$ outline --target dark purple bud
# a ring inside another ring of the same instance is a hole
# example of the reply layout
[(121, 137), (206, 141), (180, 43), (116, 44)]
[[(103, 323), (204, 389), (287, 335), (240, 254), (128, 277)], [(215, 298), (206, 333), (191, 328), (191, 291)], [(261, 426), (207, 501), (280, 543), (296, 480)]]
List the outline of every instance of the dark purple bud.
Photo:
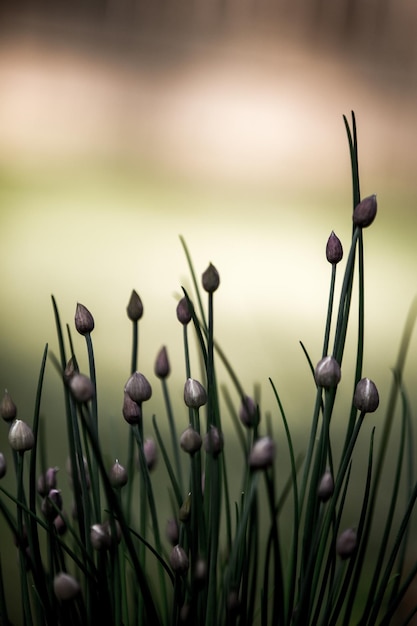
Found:
[(16, 418), (17, 414), (17, 408), (10, 395), (6, 389), (4, 394), (0, 403), (0, 413), (3, 419), (7, 422), (11, 422)]
[(144, 455), (147, 466), (149, 471), (151, 471), (155, 468), (157, 461), (157, 448), (154, 440), (149, 438), (144, 441), (143, 448)]
[(176, 310), (177, 318), (181, 324), (185, 326), (189, 323), (192, 318), (187, 298), (184, 296), (178, 303)]
[(191, 455), (197, 452), (201, 448), (202, 444), (202, 440), (200, 435), (191, 425), (180, 435), (180, 445), (183, 450)]
[(129, 395), (131, 399), (137, 403), (140, 403), (147, 400), (151, 397), (152, 393), (152, 389), (150, 384), (144, 375), (139, 372), (135, 372), (129, 379), (126, 384), (125, 388), (125, 392)]
[(216, 456), (220, 453), (223, 449), (224, 442), (223, 435), (218, 429), (218, 428), (211, 425), (208, 431), (204, 437), (204, 448), (207, 453)]
[(330, 499), (333, 494), (334, 490), (334, 482), (333, 477), (330, 470), (326, 470), (321, 479), (318, 488), (317, 493), (318, 497), (322, 502), (326, 502)]
[(56, 489), (51, 489), (46, 497), (42, 501), (41, 510), (45, 518), (52, 521), (56, 518), (62, 508), (62, 500), (61, 491)]
[(331, 356), (326, 356), (319, 361), (315, 369), (315, 378), (316, 384), (320, 387), (328, 388), (335, 387), (340, 382), (341, 376), (341, 370), (339, 365), (337, 361)]
[(49, 493), (51, 489), (55, 489), (57, 485), (56, 475), (58, 471), (58, 467), (50, 467), (45, 473), (40, 475), (38, 479), (37, 486), (37, 490), (40, 495), (44, 497)]
[(93, 317), (88, 309), (84, 305), (77, 303), (76, 311), (75, 316), (75, 325), (76, 329), (81, 335), (85, 335), (89, 334), (93, 331), (94, 327), (94, 321)]
[(157, 356), (154, 369), (155, 374), (158, 378), (163, 379), (167, 377), (170, 373), (170, 365), (168, 357), (167, 350), (164, 345), (160, 350)]
[(218, 289), (220, 283), (220, 279), (219, 274), (215, 266), (210, 263), (208, 267), (202, 275), (202, 284), (205, 291), (209, 293), (212, 293)]
[(116, 488), (120, 488), (126, 485), (128, 481), (128, 474), (126, 469), (120, 464), (117, 459), (110, 469), (109, 474), (109, 479), (112, 486)]
[(174, 545), (178, 544), (179, 538), (179, 526), (177, 521), (175, 518), (171, 518), (167, 521), (166, 530), (166, 536), (170, 544), (174, 546)]
[(353, 403), (356, 409), (364, 413), (370, 413), (375, 411), (379, 405), (379, 396), (377, 388), (374, 382), (368, 378), (363, 378), (357, 383), (354, 395)]
[(249, 457), (249, 466), (254, 470), (267, 468), (272, 465), (275, 455), (275, 444), (269, 436), (264, 436), (256, 441), (251, 450)]
[(125, 391), (124, 395), (123, 406), (122, 410), (124, 418), (129, 424), (139, 424), (142, 418), (142, 414), (141, 405), (131, 399), (129, 395)]
[(93, 382), (85, 374), (76, 373), (69, 379), (69, 387), (73, 397), (79, 404), (85, 403), (89, 401), (93, 398), (95, 394), (95, 390)]
[(357, 545), (357, 534), (355, 530), (350, 528), (341, 533), (338, 537), (336, 543), (336, 551), (342, 560), (349, 558), (353, 555), (356, 549)]
[(339, 238), (335, 234), (333, 230), (327, 242), (326, 249), (326, 257), (329, 263), (334, 265), (338, 263), (342, 260), (343, 256), (343, 250), (342, 245)]
[(79, 584), (75, 578), (68, 574), (64, 572), (59, 572), (54, 578), (53, 583), (53, 587), (55, 595), (58, 600), (65, 601), (72, 600), (80, 593), (81, 589)]
[(132, 321), (139, 321), (143, 315), (143, 305), (141, 299), (134, 289), (131, 294), (129, 302), (127, 308), (127, 312), (128, 318)]
[(207, 395), (205, 390), (203, 386), (196, 380), (189, 378), (186, 382), (184, 388), (184, 402), (189, 408), (193, 408), (197, 409), (206, 404), (207, 400)]
[(176, 574), (183, 575), (187, 573), (189, 565), (189, 560), (185, 551), (180, 545), (176, 545), (172, 550), (169, 558), (171, 567)]
[(249, 396), (245, 396), (242, 400), (241, 405), (239, 411), (239, 417), (242, 423), (248, 428), (255, 426), (258, 422), (258, 413), (257, 406), (254, 400)]
[(367, 227), (374, 221), (377, 211), (377, 204), (376, 195), (374, 194), (365, 198), (355, 207), (353, 215), (353, 222), (355, 226), (363, 227)]

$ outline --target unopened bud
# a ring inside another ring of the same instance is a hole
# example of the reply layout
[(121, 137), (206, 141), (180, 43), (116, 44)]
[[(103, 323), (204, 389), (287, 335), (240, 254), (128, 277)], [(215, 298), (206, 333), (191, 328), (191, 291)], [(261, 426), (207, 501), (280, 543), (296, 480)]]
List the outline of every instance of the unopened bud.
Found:
[(37, 486), (37, 490), (39, 494), (43, 497), (47, 496), (51, 489), (55, 489), (57, 485), (56, 475), (58, 471), (58, 467), (50, 467), (45, 473), (40, 475), (38, 479)]
[(327, 242), (326, 249), (326, 257), (328, 262), (334, 265), (338, 263), (342, 260), (343, 256), (343, 250), (342, 245), (340, 239), (336, 236), (333, 230)]
[(128, 318), (132, 321), (138, 321), (143, 315), (143, 304), (140, 297), (134, 289), (132, 291), (127, 308), (127, 312)]
[(144, 441), (143, 448), (144, 455), (147, 466), (149, 471), (152, 471), (155, 467), (158, 457), (156, 444), (154, 440), (149, 438)]
[(101, 551), (109, 549), (111, 545), (111, 536), (107, 525), (97, 523), (92, 526), (90, 530), (90, 537), (91, 543), (94, 549), (98, 551)]
[(93, 398), (95, 394), (95, 390), (93, 382), (84, 374), (76, 373), (71, 378), (69, 381), (69, 387), (72, 394), (75, 400), (79, 403), (85, 403), (89, 401)]
[(0, 453), (0, 479), (4, 477), (6, 473), (7, 469), (6, 459), (5, 458), (3, 453)]
[(179, 512), (179, 520), (184, 523), (185, 523), (189, 520), (191, 512), (191, 500), (192, 496), (191, 492), (188, 494), (186, 499), (181, 506)]
[(74, 598), (79, 594), (81, 589), (79, 584), (75, 578), (68, 574), (64, 572), (60, 572), (54, 577), (53, 584), (54, 593), (58, 600), (66, 601), (70, 600)]
[(241, 405), (239, 411), (239, 417), (242, 423), (248, 428), (255, 426), (258, 422), (258, 411), (257, 406), (254, 400), (250, 396), (246, 396), (242, 398)]
[(353, 214), (353, 222), (355, 226), (363, 227), (367, 227), (374, 221), (377, 211), (377, 203), (376, 194), (364, 198), (355, 208)]
[(201, 448), (202, 444), (202, 440), (200, 435), (190, 424), (189, 427), (181, 434), (180, 439), (180, 445), (183, 450), (191, 455), (197, 452)]
[(62, 515), (58, 514), (53, 521), (53, 524), (57, 533), (59, 536), (64, 535), (67, 529), (67, 526), (65, 521)]
[(342, 560), (349, 558), (353, 555), (356, 549), (357, 545), (357, 534), (355, 530), (350, 528), (342, 532), (338, 537), (336, 543), (336, 551)]
[(122, 410), (124, 418), (129, 424), (139, 424), (142, 418), (142, 414), (141, 405), (131, 399), (129, 395), (125, 391)]
[(171, 567), (176, 574), (183, 575), (188, 571), (189, 564), (189, 560), (185, 551), (180, 545), (175, 545), (172, 551), (169, 558)]
[(6, 389), (4, 394), (0, 403), (0, 414), (3, 419), (7, 422), (13, 421), (16, 417), (17, 413), (17, 408), (11, 397), (9, 393)]
[(16, 419), (12, 424), (10, 428), (8, 436), (9, 442), (12, 448), (17, 451), (22, 452), (27, 451), (33, 448), (35, 441), (33, 433), (31, 428), (24, 422), (22, 420)]
[(326, 470), (321, 479), (318, 487), (317, 494), (320, 500), (326, 503), (330, 499), (333, 494), (334, 490), (334, 482), (332, 474), (330, 470)]
[(260, 469), (264, 469), (272, 465), (275, 455), (275, 444), (269, 436), (264, 436), (255, 442), (251, 450), (249, 457), (249, 464), (251, 468), (255, 470)]
[(316, 384), (320, 387), (328, 388), (335, 387), (340, 382), (341, 376), (341, 371), (340, 367), (338, 363), (334, 357), (330, 356), (326, 356), (319, 361), (315, 369), (315, 378)]
[(75, 358), (71, 357), (66, 366), (64, 370), (63, 377), (64, 383), (68, 385), (69, 385), (70, 381), (75, 374), (78, 373), (78, 369)]
[(181, 324), (185, 326), (191, 321), (192, 317), (190, 310), (189, 303), (185, 295), (178, 303), (176, 310), (177, 319)]
[(127, 382), (125, 388), (125, 392), (129, 395), (131, 399), (137, 403), (142, 403), (140, 402), (146, 401), (150, 398), (152, 394), (152, 390), (151, 386), (149, 382), (143, 374), (139, 372), (134, 372), (131, 376)]
[(164, 345), (160, 350), (157, 356), (154, 369), (155, 374), (158, 378), (163, 379), (167, 377), (170, 373), (170, 365), (168, 357), (167, 350)]
[(52, 521), (56, 518), (62, 508), (62, 500), (61, 491), (56, 489), (51, 489), (46, 497), (42, 501), (41, 510), (45, 518)]
[(206, 404), (207, 400), (207, 394), (204, 388), (201, 383), (194, 379), (188, 378), (184, 386), (184, 402), (189, 408), (193, 408), (197, 409)]
[(94, 320), (92, 315), (88, 309), (83, 305), (77, 302), (75, 317), (75, 325), (76, 329), (80, 334), (85, 335), (89, 334), (93, 331), (94, 327)]
[(120, 464), (117, 459), (110, 469), (109, 474), (109, 480), (112, 486), (116, 488), (120, 488), (126, 485), (128, 481), (128, 474), (126, 469)]
[(219, 274), (215, 266), (210, 263), (208, 267), (202, 275), (202, 283), (204, 290), (210, 293), (212, 293), (218, 289), (220, 283), (220, 279)]
[(218, 428), (211, 425), (208, 431), (204, 437), (204, 448), (207, 453), (217, 456), (222, 451), (224, 443), (223, 435), (218, 429)]
[(166, 536), (170, 544), (174, 546), (178, 543), (179, 537), (179, 528), (177, 520), (175, 518), (171, 518), (167, 521), (166, 528)]
[(379, 396), (377, 388), (374, 382), (368, 378), (363, 378), (357, 383), (354, 395), (353, 403), (356, 409), (364, 413), (370, 413), (375, 411), (379, 405)]

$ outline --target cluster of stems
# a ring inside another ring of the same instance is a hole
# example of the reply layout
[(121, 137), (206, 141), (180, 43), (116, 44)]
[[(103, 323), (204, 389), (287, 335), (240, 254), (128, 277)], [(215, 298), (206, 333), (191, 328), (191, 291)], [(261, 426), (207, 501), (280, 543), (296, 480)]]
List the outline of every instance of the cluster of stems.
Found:
[[(85, 306), (77, 303), (74, 321), (75, 331), (84, 337), (89, 372), (80, 372), (70, 325), (64, 330), (56, 302), (52, 297), (59, 356), (44, 346), (31, 425), (17, 417), (17, 408), (7, 391), (0, 404), (0, 413), (7, 426), (9, 453), (0, 451), (0, 480), (7, 474), (8, 457), (12, 458), (16, 487), (14, 491), (0, 485), (0, 513), (16, 546), (19, 563), (20, 622), (26, 626), (93, 624), (113, 626), (195, 626), (285, 626), (388, 625), (401, 611), (403, 598), (417, 570), (417, 561), (406, 562), (410, 521), (417, 496), (417, 484), (413, 472), (412, 424), (402, 374), (417, 307), (413, 307), (407, 320), (394, 373), (384, 421), (379, 416), (379, 393), (374, 381), (363, 375), (365, 294), (364, 267), (364, 230), (373, 223), (378, 208), (375, 194), (361, 199), (355, 117), (352, 113), (352, 126), (345, 120), (351, 158), (353, 193), (352, 235), (340, 282), (339, 299), (335, 304), (336, 287), (343, 258), (343, 245), (333, 231), (326, 244), (326, 258), (332, 268), (322, 351), (314, 365), (303, 345), (316, 395), (305, 449), (297, 452), (281, 395), (271, 378), (270, 385), (277, 414), (263, 415), (258, 394), (249, 395), (215, 339), (215, 300), (221, 277), (211, 262), (198, 281), (186, 243), (181, 239), (192, 279), (193, 295), (184, 290), (175, 310), (183, 340), (183, 404), (174, 407), (168, 382), (171, 366), (166, 345), (157, 353), (154, 370), (164, 403), (164, 416), (148, 416), (148, 402), (154, 393), (148, 375), (139, 368), (139, 327), (145, 310), (137, 291), (132, 292), (126, 312), (132, 327), (131, 361), (121, 397), (120, 425), (126, 432), (126, 456), (109, 462), (103, 441), (92, 335), (97, 321)], [(42, 438), (48, 422), (41, 417), (43, 384), (48, 356), (56, 368), (63, 391), (68, 459), (61, 464)], [(364, 421), (375, 413), (378, 421), (370, 436), (356, 525), (344, 526), (355, 449)], [(395, 465), (385, 517), (376, 527), (375, 515), (398, 397), (401, 401), (400, 438), (393, 456)], [(332, 431), (337, 395), (341, 385), (350, 385), (350, 402), (345, 411), (345, 433), (340, 452), (335, 455)], [(345, 372), (344, 357), (352, 301), (357, 303), (356, 359), (353, 372)], [(0, 561), (0, 624), (12, 626), (5, 578), (7, 563)], [(155, 484), (153, 470), (162, 458), (168, 487), (163, 493)], [(290, 459), (286, 476), (277, 476), (276, 450)], [(62, 467), (71, 487), (72, 502), (65, 502), (60, 488)], [(171, 514), (169, 521), (161, 520), (159, 501), (168, 497)], [(230, 385), (218, 384), (217, 364), (220, 360), (230, 379)], [(240, 475), (239, 492), (231, 493), (229, 477)], [(196, 342), (198, 359), (193, 363), (189, 340)], [(281, 518), (291, 519), (290, 534), (282, 529)], [(144, 424), (152, 424), (153, 437), (145, 437)], [(400, 623), (407, 624), (417, 609), (412, 608)]]

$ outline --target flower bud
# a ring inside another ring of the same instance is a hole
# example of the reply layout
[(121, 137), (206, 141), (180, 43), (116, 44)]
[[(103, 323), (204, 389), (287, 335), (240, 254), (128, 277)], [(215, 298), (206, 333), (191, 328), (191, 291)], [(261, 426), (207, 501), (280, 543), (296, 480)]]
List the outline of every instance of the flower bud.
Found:
[(145, 440), (143, 446), (143, 450), (146, 463), (149, 471), (153, 470), (157, 462), (157, 448), (154, 440), (149, 438)]
[(326, 257), (328, 262), (334, 265), (338, 263), (342, 260), (343, 256), (343, 250), (342, 245), (339, 238), (335, 234), (332, 230), (330, 237), (327, 242), (326, 249)]
[(97, 523), (92, 526), (90, 530), (90, 537), (91, 543), (94, 549), (98, 551), (103, 551), (109, 549), (111, 545), (111, 535), (107, 525)]
[(64, 535), (67, 529), (67, 526), (65, 521), (62, 515), (58, 514), (53, 521), (53, 524), (55, 528), (57, 534), (60, 536)]
[(377, 211), (377, 205), (376, 194), (364, 198), (355, 208), (353, 214), (353, 222), (355, 226), (366, 227), (370, 225), (374, 221)]
[(141, 405), (131, 399), (129, 395), (125, 391), (124, 396), (122, 411), (124, 417), (126, 421), (130, 424), (137, 424), (141, 422), (142, 416), (142, 412)]
[(315, 378), (316, 384), (320, 387), (328, 388), (332, 387), (336, 387), (340, 381), (341, 377), (341, 370), (339, 365), (337, 361), (331, 356), (326, 356), (319, 361), (315, 369)]
[(183, 450), (191, 455), (200, 450), (202, 444), (202, 440), (200, 435), (190, 424), (189, 427), (181, 434), (180, 439), (180, 445)]
[(54, 593), (58, 600), (68, 601), (75, 598), (79, 594), (81, 589), (79, 584), (75, 578), (68, 574), (64, 572), (60, 572), (54, 577), (53, 584)]
[(379, 405), (379, 396), (377, 388), (374, 382), (368, 378), (363, 378), (357, 383), (353, 400), (353, 404), (356, 409), (364, 413), (370, 413), (375, 411)]
[(22, 420), (16, 419), (12, 424), (10, 428), (8, 436), (9, 442), (12, 448), (17, 451), (22, 452), (32, 449), (35, 443), (35, 439), (32, 431), (30, 427), (24, 422)]
[(6, 473), (7, 469), (6, 459), (5, 458), (3, 453), (0, 453), (0, 479), (4, 477)]
[(129, 395), (131, 399), (137, 403), (140, 403), (147, 400), (151, 397), (152, 393), (152, 389), (150, 384), (144, 375), (139, 372), (135, 372), (129, 379), (126, 384), (125, 388), (125, 392)]
[(127, 470), (121, 465), (117, 459), (112, 466), (109, 472), (109, 480), (112, 486), (116, 488), (120, 488), (126, 485), (128, 481), (128, 477)]
[(48, 494), (51, 489), (55, 489), (57, 485), (56, 474), (58, 471), (58, 467), (50, 467), (45, 473), (40, 475), (38, 479), (37, 486), (37, 490), (40, 495), (44, 497)]
[(16, 417), (17, 413), (17, 408), (11, 397), (9, 393), (6, 389), (2, 399), (0, 403), (0, 414), (5, 421), (9, 422), (13, 421)]
[(239, 411), (239, 417), (242, 423), (248, 428), (255, 426), (258, 422), (258, 411), (257, 406), (254, 400), (250, 396), (246, 396), (242, 398), (241, 405)]
[(166, 535), (167, 539), (172, 546), (173, 544), (173, 546), (177, 544), (179, 540), (179, 528), (177, 520), (175, 518), (171, 518), (167, 521), (166, 528)]
[(264, 436), (255, 442), (251, 450), (249, 457), (249, 465), (253, 470), (264, 469), (272, 465), (275, 455), (275, 444), (269, 436)]
[(217, 456), (222, 451), (224, 442), (223, 435), (218, 429), (218, 428), (211, 425), (208, 431), (204, 437), (204, 448), (207, 453)]
[(210, 293), (212, 293), (218, 289), (220, 283), (220, 279), (219, 274), (216, 268), (210, 263), (208, 267), (202, 275), (202, 283), (204, 290)]
[(64, 370), (63, 375), (64, 384), (69, 385), (70, 381), (75, 374), (78, 373), (78, 367), (74, 356), (69, 359), (69, 360)]
[(179, 519), (182, 523), (186, 523), (189, 520), (191, 512), (191, 500), (192, 496), (191, 492), (189, 492), (185, 500), (182, 504), (179, 511)]
[(184, 402), (189, 408), (193, 408), (197, 409), (206, 404), (207, 400), (207, 395), (205, 390), (203, 386), (196, 380), (188, 378), (184, 386)]
[(189, 560), (185, 551), (180, 545), (175, 545), (172, 551), (169, 558), (171, 567), (176, 574), (184, 575), (188, 570), (189, 564)]
[(167, 378), (170, 373), (170, 364), (168, 358), (167, 350), (165, 346), (163, 346), (158, 353), (154, 368), (155, 375), (161, 379)]
[(77, 302), (75, 317), (75, 325), (76, 329), (81, 335), (85, 335), (89, 334), (93, 331), (94, 327), (94, 321), (93, 317), (88, 309), (83, 305)]
[(141, 299), (135, 290), (132, 291), (127, 308), (127, 312), (128, 318), (132, 321), (139, 321), (143, 315), (143, 305)]
[(178, 303), (176, 310), (177, 319), (181, 324), (185, 326), (191, 321), (192, 317), (190, 310), (189, 303), (185, 295)]
[(51, 522), (57, 517), (58, 513), (57, 509), (62, 510), (62, 500), (61, 491), (56, 489), (51, 489), (46, 497), (42, 501), (41, 510), (45, 518)]
[(355, 551), (357, 546), (357, 534), (355, 530), (350, 528), (341, 533), (338, 537), (336, 543), (336, 551), (342, 560), (344, 560), (351, 557)]
[(198, 559), (195, 564), (194, 577), (195, 580), (199, 583), (204, 583), (207, 579), (208, 569), (208, 565), (206, 560), (202, 558), (198, 558)]
[(318, 497), (322, 502), (326, 502), (330, 499), (333, 494), (334, 490), (334, 482), (333, 477), (330, 470), (326, 470), (321, 479), (318, 488), (317, 493)]
[(73, 397), (79, 403), (85, 403), (89, 401), (93, 398), (95, 394), (95, 390), (93, 382), (84, 374), (76, 373), (71, 378), (69, 382), (69, 387)]

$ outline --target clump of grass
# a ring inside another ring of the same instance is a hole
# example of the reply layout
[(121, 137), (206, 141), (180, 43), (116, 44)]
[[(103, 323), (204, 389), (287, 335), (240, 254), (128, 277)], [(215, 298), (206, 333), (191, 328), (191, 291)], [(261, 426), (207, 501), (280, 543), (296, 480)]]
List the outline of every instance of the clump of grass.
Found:
[[(220, 272), (210, 263), (199, 283), (186, 244), (182, 239), (195, 293), (184, 292), (175, 312), (183, 332), (185, 372), (182, 407), (173, 406), (167, 380), (172, 368), (164, 345), (154, 364), (168, 418), (168, 435), (162, 433), (157, 416), (153, 416), (154, 440), (144, 438), (143, 420), (146, 404), (154, 392), (145, 373), (138, 371), (139, 327), (144, 307), (136, 291), (131, 294), (126, 313), (132, 326), (131, 375), (121, 392), (126, 429), (126, 468), (117, 460), (109, 467), (101, 434), (93, 342), (94, 318), (84, 304), (76, 306), (75, 330), (85, 337), (89, 373), (80, 372), (69, 325), (64, 332), (56, 302), (52, 299), (60, 357), (50, 355), (58, 372), (65, 402), (68, 469), (74, 499), (72, 515), (64, 509), (55, 467), (46, 468), (42, 450), (40, 409), (48, 346), (42, 356), (32, 425), (18, 419), (16, 406), (7, 391), (1, 403), (0, 413), (8, 425), (16, 483), (13, 493), (0, 486), (0, 511), (10, 532), (2, 538), (2, 545), (13, 537), (18, 551), (22, 624), (51, 626), (71, 624), (148, 625), (309, 625), (390, 624), (417, 570), (417, 561), (406, 569), (407, 545), (417, 489), (413, 463), (414, 453), (410, 410), (402, 381), (407, 350), (416, 314), (414, 306), (406, 323), (387, 403), (386, 421), (375, 420), (380, 434), (376, 445), (375, 427), (370, 436), (357, 520), (353, 528), (343, 526), (354, 453), (363, 424), (380, 406), (377, 385), (362, 372), (364, 344), (364, 234), (377, 215), (376, 195), (361, 198), (355, 116), (350, 123), (345, 119), (352, 169), (353, 206), (352, 235), (344, 268), (342, 244), (333, 231), (326, 245), (326, 257), (331, 267), (329, 296), (322, 351), (313, 362), (304, 347), (316, 393), (308, 439), (304, 450), (296, 450), (283, 400), (274, 381), (269, 381), (277, 404), (274, 418), (263, 415), (262, 405), (241, 386), (238, 375), (215, 340), (215, 301), (220, 282)], [(338, 389), (346, 379), (352, 387), (342, 451), (335, 455), (331, 426)], [(160, 494), (151, 480), (157, 452), (166, 468), (172, 516), (166, 531), (158, 514)], [(354, 372), (344, 372), (344, 356), (352, 302), (359, 308)], [(231, 418), (243, 458), (240, 468), (231, 465), (223, 424)], [(10, 626), (8, 600), (4, 585), (7, 563), (0, 562), (0, 622)], [(380, 478), (388, 453), (396, 464), (390, 493), (381, 494)], [(285, 482), (277, 479), (276, 448), (287, 449), (289, 464)], [(400, 397), (400, 436), (395, 448), (390, 436)], [(373, 540), (377, 505), (382, 496), (385, 503), (385, 518), (378, 520), (377, 546)], [(240, 472), (241, 490), (232, 494), (229, 484), (230, 471)], [(218, 383), (217, 362), (221, 361), (230, 377), (228, 387)], [(189, 347), (190, 337), (197, 342), (200, 363), (192, 363)], [(189, 426), (179, 433), (175, 415), (186, 412)], [(291, 537), (282, 531), (281, 520), (284, 514), (291, 519)], [(276, 440), (276, 422), (283, 422), (286, 443)], [(6, 474), (5, 456), (0, 454), (0, 479)], [(400, 621), (406, 625), (417, 610), (417, 606)], [(336, 305), (336, 277), (343, 272)], [(237, 394), (240, 406), (235, 406), (229, 387)], [(132, 480), (139, 466), (139, 485)], [(405, 484), (406, 502), (399, 500)], [(221, 392), (228, 410), (221, 409)]]

